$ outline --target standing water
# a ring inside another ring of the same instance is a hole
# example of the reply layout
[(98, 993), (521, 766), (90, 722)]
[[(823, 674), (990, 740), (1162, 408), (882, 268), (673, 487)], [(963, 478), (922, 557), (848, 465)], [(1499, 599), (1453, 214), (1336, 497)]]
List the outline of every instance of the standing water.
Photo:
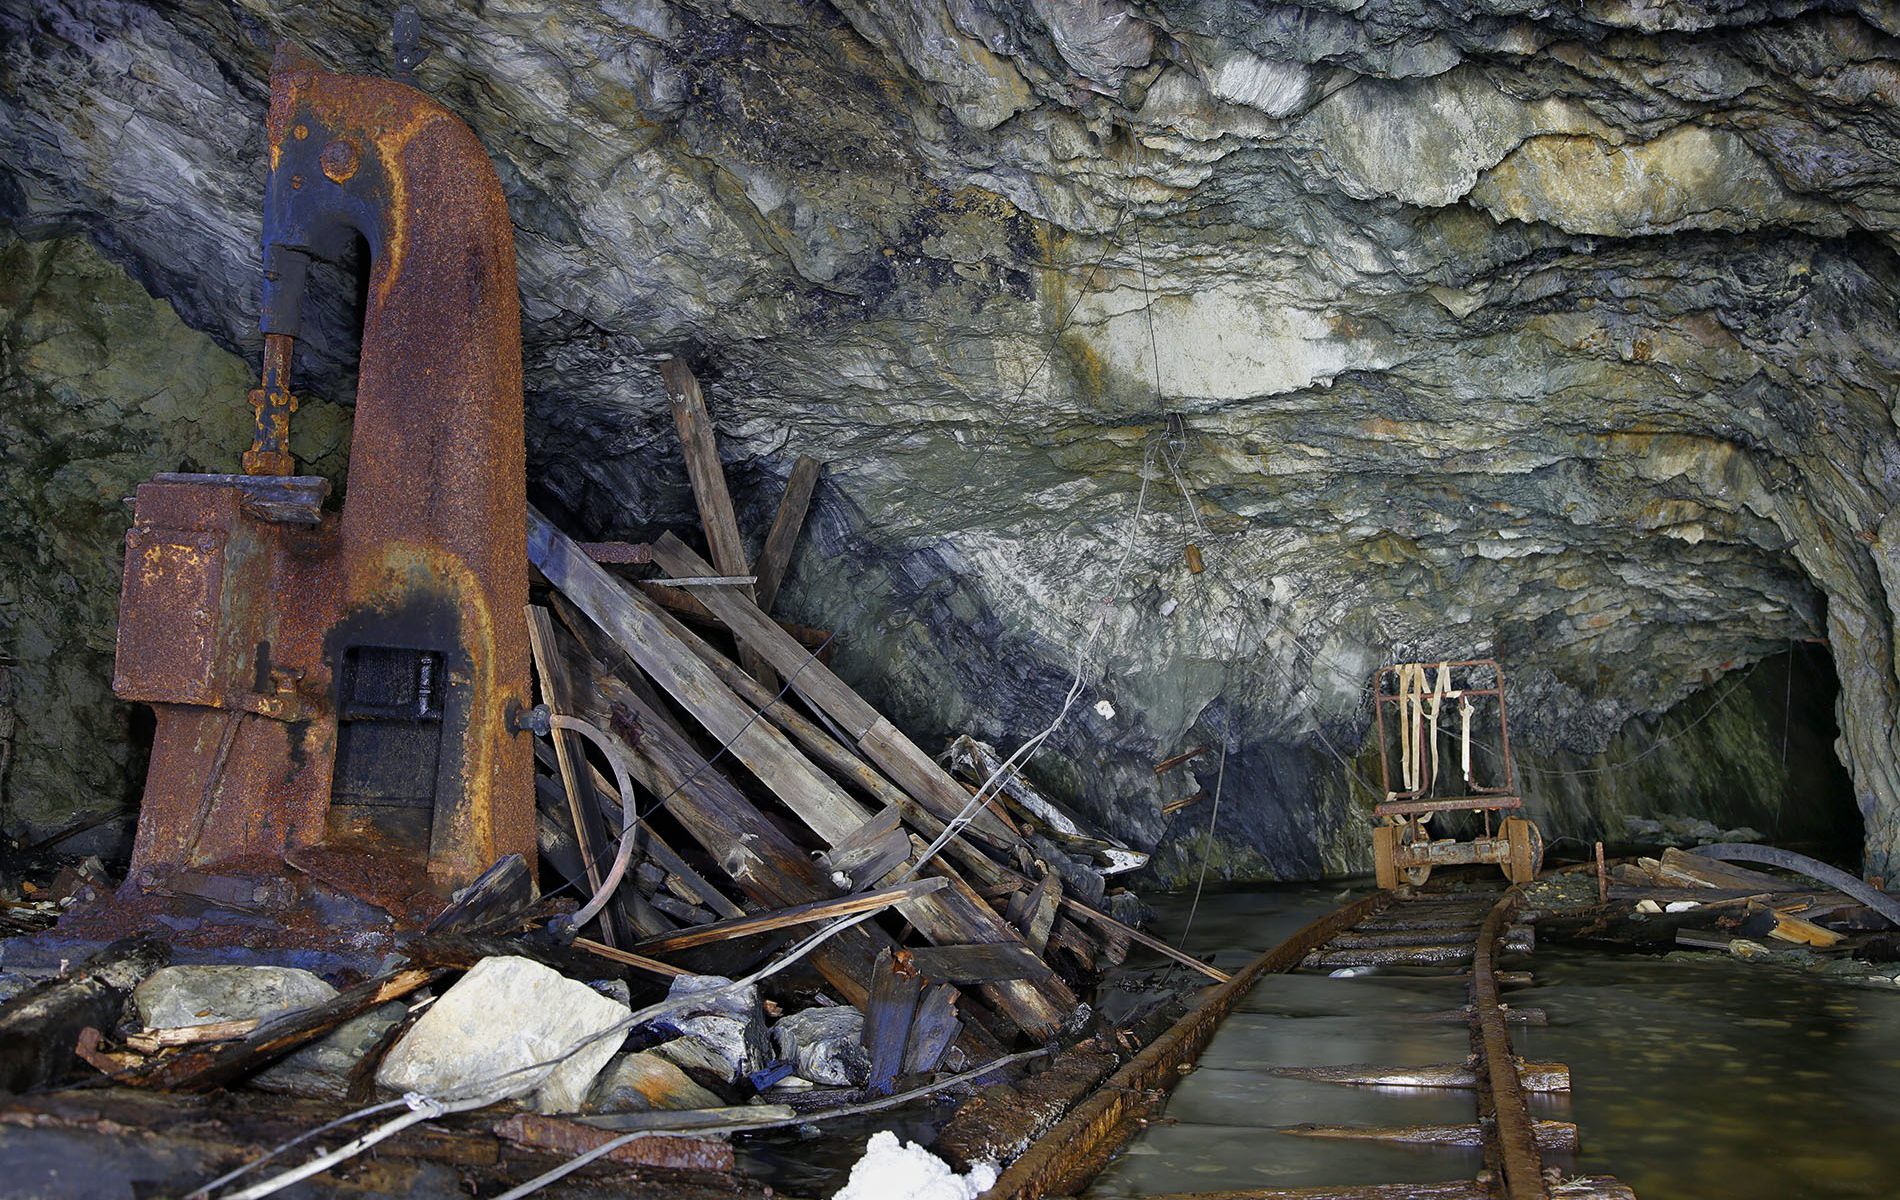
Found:
[[(1507, 1003), (1547, 1010), (1550, 1027), (1511, 1026), (1514, 1050), (1527, 1059), (1569, 1064), (1573, 1094), (1533, 1098), (1533, 1115), (1577, 1122), (1582, 1150), (1550, 1161), (1569, 1174), (1612, 1174), (1644, 1200), (1829, 1200), (1900, 1195), (1900, 995), (1710, 956), (1645, 957), (1543, 945), (1530, 961), (1536, 986), (1508, 991)], [(1280, 1078), (1268, 1067), (1368, 1063), (1399, 1066), (1463, 1061), (1470, 1048), (1465, 1028), (1423, 1019), (1465, 1002), (1462, 980), (1382, 970), (1346, 979), (1306, 972), (1264, 978), (1225, 1023), (1157, 1120), (1094, 1182), (1086, 1195), (1102, 1200), (1180, 1192), (1471, 1179), (1483, 1167), (1478, 1151), (1308, 1139), (1280, 1131), (1302, 1123), (1356, 1125), (1463, 1124), (1474, 1120), (1473, 1095), (1462, 1091), (1349, 1087)], [(1364, 889), (1296, 887), (1227, 892), (1203, 898), (1187, 948), (1230, 970)], [(1166, 896), (1155, 932), (1166, 938), (1181, 928), (1186, 899)]]

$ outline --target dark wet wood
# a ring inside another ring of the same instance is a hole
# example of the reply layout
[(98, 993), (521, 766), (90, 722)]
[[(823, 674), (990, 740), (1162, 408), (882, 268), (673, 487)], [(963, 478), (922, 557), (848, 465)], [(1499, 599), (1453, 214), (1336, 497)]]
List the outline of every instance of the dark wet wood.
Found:
[[(660, 370), (684, 452), (687, 473), (713, 564), (712, 570), (675, 573), (703, 577), (712, 575), (743, 576), (751, 571), (718, 452), (714, 428), (698, 380), (683, 359), (671, 358), (661, 364)], [(741, 665), (771, 687), (777, 683), (762, 658), (742, 645)], [(735, 585), (749, 599), (754, 595), (752, 584)]]
[(0, 1091), (20, 1093), (92, 1074), (92, 1070), (73, 1051), (83, 1030), (90, 1028), (109, 1034), (116, 1028), (132, 990), (145, 978), (170, 961), (170, 947), (154, 937), (113, 942), (66, 975), (36, 984), (0, 1006)]
[(801, 454), (795, 461), (787, 479), (786, 488), (753, 569), (756, 580), (754, 587), (756, 603), (761, 611), (769, 614), (791, 559), (819, 474), (819, 461)]
[(946, 1052), (960, 1034), (963, 1026), (957, 1015), (957, 991), (949, 986), (927, 984), (921, 992), (904, 1053), (903, 1073), (907, 1075), (931, 1072), (937, 1069)]
[(978, 983), (1012, 979), (1037, 978), (1052, 972), (1048, 963), (1028, 947), (1020, 944), (981, 944), (960, 946), (923, 947), (911, 951), (914, 963), (926, 978), (938, 981), (957, 983)]
[(658, 955), (730, 939), (754, 935), (884, 908), (941, 890), (949, 881), (938, 878), (916, 880), (875, 891), (858, 893), (715, 922), (643, 940), (635, 944), (633, 950), (646, 955)]
[(993, 1084), (960, 1105), (931, 1148), (963, 1172), (977, 1162), (1008, 1163), (1014, 1161), (1116, 1068), (1122, 1058), (1103, 1041), (1088, 1041), (1064, 1051), (1043, 1070), (1018, 1081)]
[(917, 1012), (923, 980), (905, 950), (886, 950), (881, 952), (874, 968), (870, 999), (863, 1030), (863, 1043), (871, 1062), (867, 1089), (875, 1095), (890, 1095), (903, 1066), (911, 1028)]
[[(623, 1142), (605, 1155), (607, 1159), (628, 1165), (725, 1173), (734, 1170), (736, 1159), (730, 1142), (720, 1139), (658, 1134)], [(565, 1118), (518, 1112), (493, 1124), (496, 1135), (513, 1144), (566, 1157), (578, 1156), (617, 1138), (618, 1134)]]
[(1311, 954), (1303, 965), (1311, 969), (1335, 969), (1354, 966), (1432, 966), (1461, 965), (1472, 961), (1474, 953), (1471, 943), (1441, 943), (1436, 944), (1392, 947), (1353, 947), (1317, 950)]
[[(1368, 1064), (1314, 1067), (1271, 1067), (1269, 1073), (1288, 1078), (1362, 1086), (1404, 1087), (1470, 1090), (1478, 1086), (1478, 1073), (1470, 1063), (1393, 1067)], [(1521, 1062), (1517, 1064), (1521, 1084), (1525, 1090), (1544, 1093), (1570, 1091), (1569, 1067), (1559, 1063)]]
[[(1483, 1144), (1483, 1131), (1479, 1123), (1463, 1124), (1400, 1126), (1396, 1127), (1307, 1124), (1281, 1127), (1276, 1132), (1303, 1137), (1337, 1140), (1375, 1141), (1413, 1145), (1479, 1147)], [(1531, 1132), (1538, 1151), (1574, 1151), (1577, 1146), (1577, 1127), (1574, 1123), (1550, 1120), (1534, 1120), (1531, 1125)]]

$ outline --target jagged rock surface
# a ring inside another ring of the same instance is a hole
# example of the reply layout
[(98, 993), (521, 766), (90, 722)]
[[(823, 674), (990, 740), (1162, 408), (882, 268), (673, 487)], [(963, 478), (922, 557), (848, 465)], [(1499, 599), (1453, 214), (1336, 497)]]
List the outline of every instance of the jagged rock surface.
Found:
[[(1356, 6), (970, 0), (421, 6), (433, 55), (418, 80), (468, 118), (497, 160), (517, 227), (537, 499), (594, 533), (635, 535), (691, 517), (654, 362), (683, 352), (701, 369), (752, 530), (760, 530), (790, 455), (817, 454), (828, 473), (783, 609), (842, 632), (838, 665), (906, 725), (1012, 745), (1054, 715), (1079, 652), (1095, 682), (1037, 768), (1037, 780), (1138, 844), (1177, 839), (1164, 870), (1199, 854), (1166, 828), (1148, 762), (1202, 740), (1231, 742), (1217, 864), (1228, 873), (1306, 874), (1363, 865), (1366, 837), (1340, 765), (1365, 739), (1365, 676), (1382, 660), (1496, 655), (1511, 664), (1519, 747), (1527, 761), (1583, 768), (1642, 753), (1659, 713), (1797, 639), (1825, 636), (1840, 674), (1841, 748), (1865, 822), (1870, 871), (1900, 870), (1900, 674), (1896, 674), (1896, 237), (1900, 19), (1889, 4), (1370, 1)], [(31, 235), (82, 230), (196, 326), (254, 360), (264, 77), (273, 40), (294, 37), (340, 68), (384, 71), (388, 11), (191, 0), (153, 7), (102, 0), (48, 0), (0, 14), (0, 213)], [(348, 395), (351, 286), (333, 271), (301, 367), (319, 394)], [(1594, 776), (1529, 776), (1532, 805), (1588, 837)], [(1709, 721), (1686, 731), (1672, 755), (1723, 752)], [(1205, 551), (1205, 574), (1183, 565), (1186, 541)]]

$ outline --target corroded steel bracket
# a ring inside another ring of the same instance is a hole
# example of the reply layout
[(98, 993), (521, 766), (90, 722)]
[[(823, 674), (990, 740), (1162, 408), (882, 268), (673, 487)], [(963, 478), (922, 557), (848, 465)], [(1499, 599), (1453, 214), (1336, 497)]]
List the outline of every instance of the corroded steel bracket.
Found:
[[(140, 486), (127, 546), (114, 688), (122, 698), (152, 704), (158, 721), (130, 875), (118, 914), (178, 898), (172, 882), (213, 876), (272, 877), (372, 904), (408, 928), (504, 854), (535, 855), (531, 737), (513, 719), (529, 706), (520, 324), (511, 222), (496, 172), (463, 121), (415, 89), (388, 80), (332, 74), (286, 46), (273, 64), (263, 253), (265, 358), (255, 440), (241, 476), (164, 475)], [(341, 511), (324, 510), (325, 482), (289, 474), (290, 368), (309, 261), (339, 258), (359, 237), (368, 247), (369, 279), (347, 492)], [(206, 938), (256, 936), (242, 928)]]

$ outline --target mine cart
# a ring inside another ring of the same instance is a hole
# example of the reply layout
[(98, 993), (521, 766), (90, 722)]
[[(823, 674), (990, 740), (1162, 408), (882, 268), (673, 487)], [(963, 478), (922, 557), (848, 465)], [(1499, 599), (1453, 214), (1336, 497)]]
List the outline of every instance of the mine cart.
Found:
[[(1424, 883), (1435, 866), (1494, 862), (1513, 883), (1533, 880), (1541, 866), (1544, 842), (1534, 822), (1513, 812), (1523, 807), (1516, 790), (1501, 666), (1493, 659), (1430, 663), (1403, 663), (1380, 667), (1372, 681), (1384, 800), (1375, 806), (1374, 857), (1378, 884), (1385, 888)], [(1484, 836), (1468, 841), (1431, 837), (1429, 826), (1434, 814), (1469, 810), (1483, 814)], [(1494, 814), (1510, 812), (1499, 820), (1493, 833)]]

